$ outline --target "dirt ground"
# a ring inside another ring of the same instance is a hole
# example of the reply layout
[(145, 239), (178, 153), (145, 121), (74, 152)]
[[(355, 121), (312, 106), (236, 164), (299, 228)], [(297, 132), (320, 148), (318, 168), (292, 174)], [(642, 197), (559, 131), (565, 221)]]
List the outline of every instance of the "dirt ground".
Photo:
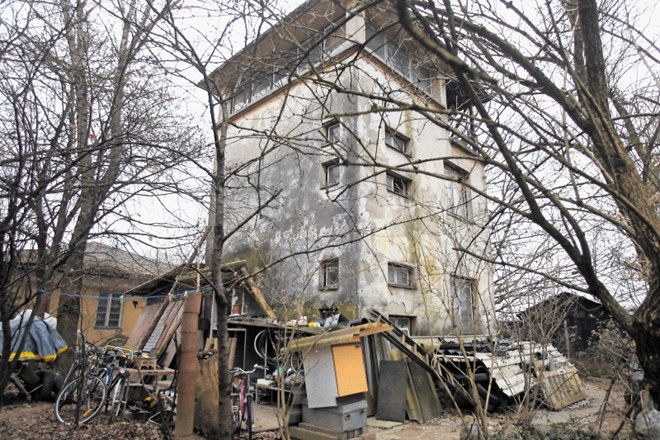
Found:
[[(522, 411), (513, 410), (507, 413), (493, 414), (489, 416), (489, 435), (502, 433), (505, 429), (518, 424), (526, 418), (532, 420), (532, 424), (545, 438), (544, 432), (548, 433), (552, 430), (566, 428), (604, 434), (604, 438), (609, 438), (619, 427), (622, 421), (626, 421), (617, 438), (623, 439), (630, 438), (631, 428), (630, 422), (625, 420), (625, 404), (622, 385), (615, 384), (605, 409), (603, 421), (601, 425), (600, 416), (607, 390), (610, 385), (610, 379), (583, 378), (582, 382), (587, 398), (559, 411), (552, 411), (545, 409), (537, 409), (533, 414), (526, 414)], [(385, 430), (371, 429), (376, 431), (378, 440), (434, 440), (438, 439), (449, 440), (459, 439), (463, 425), (461, 417), (453, 413), (423, 424), (409, 423)]]
[[(57, 423), (54, 414), (52, 403), (44, 402), (31, 403), (15, 399), (0, 409), (0, 439), (20, 439), (33, 438), (77, 440), (88, 439), (100, 440), (111, 439), (161, 439), (162, 435), (157, 427), (142, 422), (130, 421), (112, 421), (107, 417), (101, 416), (88, 425), (75, 430)], [(532, 420), (532, 425), (542, 431), (557, 428), (583, 429), (593, 432), (599, 431), (609, 438), (624, 419), (625, 405), (622, 386), (615, 386), (611, 395), (601, 424), (600, 415), (606, 393), (610, 383), (607, 379), (582, 378), (583, 386), (587, 395), (586, 399), (560, 411), (551, 411), (544, 409), (538, 409), (532, 414), (516, 411), (489, 416), (489, 433), (495, 434), (518, 423), (526, 417)], [(369, 430), (375, 432), (378, 440), (413, 440), (459, 439), (462, 423), (461, 417), (453, 413), (448, 413), (444, 416), (424, 424), (413, 423), (399, 424), (369, 420)], [(260, 406), (256, 413), (257, 419), (257, 429), (261, 431), (276, 428), (277, 421), (274, 407)], [(263, 439), (274, 439), (278, 437), (277, 432), (262, 432), (256, 437)], [(630, 438), (630, 422), (625, 425), (618, 438)]]

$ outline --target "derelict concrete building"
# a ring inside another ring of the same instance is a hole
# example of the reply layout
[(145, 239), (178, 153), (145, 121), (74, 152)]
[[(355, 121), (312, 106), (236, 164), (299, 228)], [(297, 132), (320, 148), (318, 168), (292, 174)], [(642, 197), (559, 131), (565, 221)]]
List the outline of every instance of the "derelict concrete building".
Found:
[(447, 91), (448, 69), (412, 41), (397, 23), (397, 16), (388, 3), (366, 8), (362, 1), (309, 0), (214, 72), (216, 84), (226, 102), (230, 125), (226, 139), (226, 230), (242, 225), (225, 245), (225, 261), (244, 260), (251, 272), (267, 268), (258, 274), (259, 285), (270, 304), (283, 318), (318, 317), (319, 308), (337, 309), (349, 318), (359, 318), (373, 307), (415, 334), (485, 333), (492, 328), (491, 268), (467, 254), (487, 253), (486, 200), (477, 195), (485, 189), (484, 168), (474, 153), (447, 130), (448, 119), (442, 112), (458, 98)]

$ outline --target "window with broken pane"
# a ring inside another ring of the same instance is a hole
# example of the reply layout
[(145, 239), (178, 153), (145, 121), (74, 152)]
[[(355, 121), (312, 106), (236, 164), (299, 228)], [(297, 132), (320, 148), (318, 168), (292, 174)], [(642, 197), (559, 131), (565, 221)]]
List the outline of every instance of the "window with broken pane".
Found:
[(388, 191), (402, 196), (408, 197), (410, 193), (410, 180), (401, 176), (391, 173), (386, 173), (386, 185)]

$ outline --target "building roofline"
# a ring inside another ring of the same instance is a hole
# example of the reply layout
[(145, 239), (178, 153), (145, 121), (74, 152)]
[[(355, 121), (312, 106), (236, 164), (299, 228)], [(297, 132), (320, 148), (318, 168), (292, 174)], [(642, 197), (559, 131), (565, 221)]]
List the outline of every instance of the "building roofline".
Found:
[[(240, 50), (211, 72), (209, 76), (211, 80), (220, 75), (222, 71), (229, 69), (236, 60), (246, 56), (249, 51), (254, 49), (269, 38), (275, 36), (278, 31), (295, 22), (306, 14), (310, 12), (312, 8), (323, 2), (328, 2), (330, 0), (307, 0), (284, 17)], [(205, 81), (201, 80), (197, 85), (204, 90), (207, 90)], [(343, 0), (330, 1), (334, 5), (342, 6)]]

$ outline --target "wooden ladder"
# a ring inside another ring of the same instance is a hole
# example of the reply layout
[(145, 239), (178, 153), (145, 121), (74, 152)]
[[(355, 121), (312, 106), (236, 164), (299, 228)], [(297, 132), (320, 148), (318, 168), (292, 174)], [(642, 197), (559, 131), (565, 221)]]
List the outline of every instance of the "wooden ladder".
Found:
[(445, 380), (435, 368), (436, 362), (434, 356), (426, 351), (421, 345), (416, 342), (388, 319), (381, 313), (374, 309), (370, 309), (369, 313), (376, 321), (380, 321), (390, 325), (393, 329), (388, 332), (382, 333), (385, 338), (396, 347), (425, 370), (431, 374), (434, 380), (443, 382)]

